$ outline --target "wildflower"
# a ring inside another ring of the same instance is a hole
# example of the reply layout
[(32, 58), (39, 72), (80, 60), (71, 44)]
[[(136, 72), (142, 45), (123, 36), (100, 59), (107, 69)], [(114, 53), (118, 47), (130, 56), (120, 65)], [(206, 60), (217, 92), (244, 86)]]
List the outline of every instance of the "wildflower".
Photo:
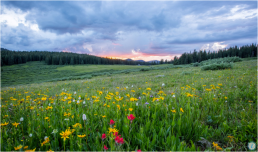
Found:
[(85, 114), (83, 114), (83, 120), (85, 121), (87, 119)]
[(147, 88), (146, 90), (151, 90), (151, 88)]
[(1, 126), (6, 126), (10, 123), (4, 122), (6, 123), (1, 124)]
[(223, 97), (226, 99), (227, 99), (227, 97)]
[(104, 115), (101, 117), (105, 118), (107, 116)]
[(50, 118), (49, 117), (45, 117), (46, 120)]
[(162, 87), (165, 86), (164, 82), (163, 84), (162, 82)]
[(171, 96), (174, 98), (175, 98), (175, 95)]
[(150, 103), (147, 102), (144, 104), (148, 105)]
[(23, 148), (24, 150), (28, 148), (28, 146), (26, 146)]
[(14, 126), (16, 127), (20, 124), (15, 122), (11, 124)]
[(30, 132), (29, 137), (32, 137), (32, 133), (31, 134)]
[(116, 122), (115, 121), (111, 119), (110, 121), (110, 125), (112, 125)]
[(53, 152), (55, 152), (50, 149), (46, 152)]
[(14, 147), (15, 150), (18, 150), (22, 148), (22, 145), (18, 145), (20, 146)]
[(72, 133), (68, 130), (65, 130), (67, 131), (61, 133), (59, 134), (63, 137), (60, 137), (64, 139), (65, 142), (66, 138), (69, 138), (69, 135)]
[(82, 135), (76, 135), (80, 138), (83, 138), (87, 135), (84, 134)]
[(131, 111), (134, 109), (132, 108), (127, 109), (130, 111)]
[(84, 104), (87, 102), (83, 101), (83, 105)]
[(76, 96), (76, 91), (74, 93)]
[(25, 150), (25, 152), (33, 152), (37, 149), (35, 148), (32, 150)]
[(136, 106), (138, 106), (138, 103), (136, 103)]
[(20, 119), (21, 123), (24, 119), (22, 116)]
[(171, 110), (171, 112), (176, 113), (176, 110)]
[(118, 135), (117, 137), (116, 135), (115, 142), (119, 144), (123, 144), (124, 142), (123, 138), (120, 138)]
[(185, 112), (184, 111), (181, 107), (180, 110), (181, 112)]
[(135, 118), (133, 114), (129, 114), (131, 115), (127, 116), (128, 118), (131, 122), (132, 124), (132, 122)]
[(141, 152), (140, 148), (138, 151), (137, 149), (137, 152)]
[(77, 103), (78, 104), (81, 102), (78, 100)]
[(58, 132), (58, 129), (54, 129), (52, 133), (55, 134)]
[(102, 137), (101, 137), (103, 141), (106, 137), (106, 135), (104, 134), (102, 134)]
[(213, 142), (214, 143), (212, 143), (214, 147), (218, 146), (218, 144)]
[(108, 149), (104, 144), (104, 150), (108, 150)]

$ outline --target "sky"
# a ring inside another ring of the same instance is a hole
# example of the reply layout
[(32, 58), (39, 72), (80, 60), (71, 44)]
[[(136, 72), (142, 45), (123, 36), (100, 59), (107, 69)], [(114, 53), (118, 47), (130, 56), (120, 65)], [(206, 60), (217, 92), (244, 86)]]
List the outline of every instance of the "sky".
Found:
[(11, 50), (22, 51), (46, 51), (69, 52), (124, 59), (130, 58), (136, 60), (143, 60), (147, 61), (165, 59), (170, 60), (186, 52), (190, 53), (193, 49), (200, 50), (215, 51), (237, 45), (238, 46), (249, 45), (253, 43), (257, 44), (257, 1), (122, 1), (78, 1), (74, 2), (70, 1), (1, 1), (1, 12), (0, 16), (1, 28), (1, 47)]

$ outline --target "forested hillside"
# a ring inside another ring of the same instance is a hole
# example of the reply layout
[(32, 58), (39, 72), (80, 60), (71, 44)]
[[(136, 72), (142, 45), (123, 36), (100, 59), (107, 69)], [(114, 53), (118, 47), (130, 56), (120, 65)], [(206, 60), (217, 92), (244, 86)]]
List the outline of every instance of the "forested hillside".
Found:
[(135, 65), (142, 64), (140, 65), (161, 64), (172, 64), (176, 65), (183, 64), (187, 64), (199, 62), (210, 59), (220, 58), (227, 57), (232, 57), (237, 56), (241, 58), (257, 57), (257, 44), (250, 44), (252, 45), (247, 45), (240, 47), (237, 46), (222, 50), (216, 51), (212, 51), (214, 52), (203, 50), (197, 51), (195, 50), (191, 53), (183, 53), (178, 59), (175, 55), (174, 60), (168, 61), (163, 59), (159, 62), (142, 62), (142, 60), (137, 61), (131, 60), (112, 59), (108, 58), (99, 57), (91, 55), (86, 54), (82, 54), (62, 52), (58, 52), (36, 51), (11, 51), (7, 49), (1, 47), (1, 66), (17, 64), (25, 63), (31, 61), (41, 61), (45, 62), (49, 65), (66, 65), (89, 64), (106, 64), (111, 65), (115, 64), (130, 65)]
[(81, 54), (62, 52), (57, 52), (37, 51), (11, 51), (7, 49), (1, 48), (1, 66), (7, 65), (11, 65), (25, 63), (31, 61), (41, 61), (45, 62), (49, 65), (66, 65), (87, 64), (107, 64), (111, 65), (116, 64), (122, 64), (126, 65), (151, 64), (147, 62), (133, 61), (117, 59), (104, 58), (86, 54)]
[(187, 64), (204, 61), (205, 60), (219, 58), (228, 57), (232, 57), (236, 56), (241, 58), (256, 57), (257, 57), (257, 45), (253, 44), (249, 45), (247, 45), (240, 47), (234, 46), (236, 47), (231, 47), (227, 49), (216, 51), (211, 52), (211, 51), (206, 52), (206, 50), (202, 51), (198, 51), (198, 53), (195, 49), (193, 53), (186, 53), (182, 54), (178, 59), (178, 57), (174, 57), (173, 64), (177, 65), (180, 64)]

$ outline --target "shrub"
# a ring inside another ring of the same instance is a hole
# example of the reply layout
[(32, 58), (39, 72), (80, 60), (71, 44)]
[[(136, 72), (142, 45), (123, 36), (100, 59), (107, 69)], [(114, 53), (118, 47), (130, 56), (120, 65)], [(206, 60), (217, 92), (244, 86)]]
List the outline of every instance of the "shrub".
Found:
[(180, 74), (183, 75), (189, 75), (193, 72), (189, 71), (184, 71)]
[(201, 69), (204, 70), (215, 70), (226, 69), (230, 69), (234, 66), (233, 65), (232, 63), (219, 63), (221, 64), (214, 63), (216, 64), (211, 64), (203, 66), (202, 67)]
[(202, 63), (199, 64), (203, 66), (204, 65), (208, 65), (218, 63), (216, 64), (225, 63), (238, 62), (242, 61), (242, 59), (238, 57), (224, 57), (226, 58), (211, 59), (200, 62)]
[(200, 63), (196, 62), (197, 63), (193, 63), (191, 64), (195, 67), (200, 66)]

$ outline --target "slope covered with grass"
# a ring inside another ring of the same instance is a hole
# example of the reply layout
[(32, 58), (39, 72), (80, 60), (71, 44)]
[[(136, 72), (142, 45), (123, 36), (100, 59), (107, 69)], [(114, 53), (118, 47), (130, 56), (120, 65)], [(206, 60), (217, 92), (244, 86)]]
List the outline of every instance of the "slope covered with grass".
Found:
[[(1, 93), (2, 100), (1, 105), (1, 150), (29, 149), (42, 150), (53, 150), (57, 151), (68, 150), (72, 151), (77, 150), (89, 151), (96, 150), (104, 150), (104, 144), (110, 150), (136, 150), (140, 149), (145, 151), (208, 150), (247, 150), (247, 144), (251, 141), (257, 142), (257, 60), (252, 60), (235, 63), (233, 69), (210, 71), (202, 71), (200, 67), (153, 70), (142, 72), (124, 73), (108, 76), (97, 76), (87, 80), (76, 80), (25, 85), (14, 87), (3, 87)], [(115, 123), (110, 125), (111, 118)], [(82, 119), (84, 114), (87, 120)]]

